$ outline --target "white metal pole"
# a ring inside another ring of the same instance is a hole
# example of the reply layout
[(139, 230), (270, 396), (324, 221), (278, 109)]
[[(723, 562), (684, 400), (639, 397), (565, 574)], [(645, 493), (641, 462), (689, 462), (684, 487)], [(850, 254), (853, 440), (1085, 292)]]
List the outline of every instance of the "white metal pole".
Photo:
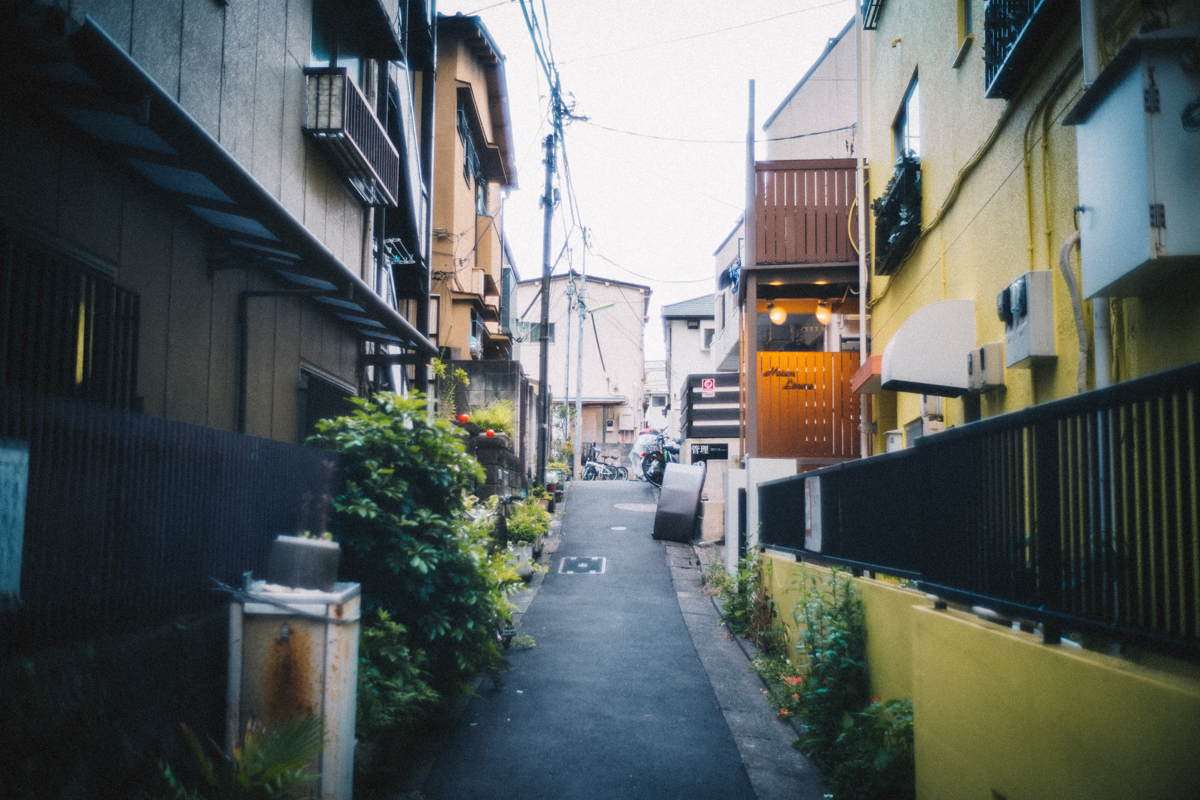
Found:
[[(869, 347), (867, 294), (868, 282), (866, 256), (866, 224), (867, 198), (865, 194), (865, 162), (863, 148), (865, 140), (862, 97), (862, 5), (856, 2), (855, 9), (856, 83), (856, 122), (855, 137), (856, 171), (856, 189), (858, 201), (858, 277), (859, 289), (860, 365), (868, 364), (870, 357)], [(860, 457), (864, 458), (869, 455), (870, 441), (868, 414), (870, 406), (868, 394), (861, 394), (860, 399)]]
[(580, 288), (577, 295), (578, 311), (577, 356), (575, 409), (574, 462), (574, 470), (576, 479), (582, 479), (582, 463), (581, 459), (582, 439), (582, 365), (584, 340), (583, 331), (586, 308), (585, 290), (586, 286), (586, 255), (588, 246), (587, 235), (587, 228), (582, 228), (583, 250), (582, 255)]

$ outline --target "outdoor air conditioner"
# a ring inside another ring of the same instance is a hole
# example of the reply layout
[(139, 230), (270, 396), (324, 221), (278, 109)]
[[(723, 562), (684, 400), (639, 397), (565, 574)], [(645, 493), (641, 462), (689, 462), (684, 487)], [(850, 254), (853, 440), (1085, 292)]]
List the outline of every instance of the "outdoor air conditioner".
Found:
[(1076, 126), (1083, 295), (1087, 297), (1144, 295), (1180, 271), (1193, 271), (1200, 263), (1200, 191), (1200, 66), (1196, 61), (1197, 27), (1185, 26), (1136, 36), (1122, 49), (1068, 115), (1064, 124)]

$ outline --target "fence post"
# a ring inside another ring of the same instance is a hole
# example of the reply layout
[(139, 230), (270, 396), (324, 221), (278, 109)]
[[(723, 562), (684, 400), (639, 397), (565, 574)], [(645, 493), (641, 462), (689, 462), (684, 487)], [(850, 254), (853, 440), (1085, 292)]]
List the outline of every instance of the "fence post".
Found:
[[(1044, 609), (1061, 613), (1063, 609), (1063, 578), (1062, 559), (1059, 442), (1059, 423), (1056, 419), (1036, 422), (1033, 428), (1034, 442), (1034, 485), (1035, 499), (1034, 544), (1037, 602)], [(1060, 632), (1057, 627), (1048, 624), (1044, 626), (1046, 644), (1057, 643)]]

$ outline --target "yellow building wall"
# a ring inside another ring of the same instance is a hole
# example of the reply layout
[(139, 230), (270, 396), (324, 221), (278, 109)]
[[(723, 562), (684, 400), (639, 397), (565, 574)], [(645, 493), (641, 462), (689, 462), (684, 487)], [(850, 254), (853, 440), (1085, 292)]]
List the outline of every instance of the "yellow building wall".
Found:
[[(955, 610), (935, 610), (920, 593), (872, 580), (855, 579), (864, 601), (867, 626), (867, 655), (874, 694), (884, 698), (913, 698), (917, 791), (919, 800), (1038, 800), (1200, 797), (1200, 675), (1196, 669), (1160, 656), (1141, 664), (1065, 645), (1044, 645), (1040, 636), (1016, 631)], [(763, 580), (794, 645), (797, 633), (791, 612), (802, 567), (789, 559), (763, 554)], [(829, 572), (806, 564), (804, 568), (824, 579)]]
[[(982, 52), (984, 0), (973, 1), (975, 40), (958, 68), (951, 66), (961, 42), (951, 4), (938, 0), (889, 5), (881, 14), (877, 31), (863, 36), (871, 52), (866, 152), (870, 163), (870, 197), (882, 196), (894, 164), (893, 127), (912, 76), (919, 75), (923, 237), (894, 275), (871, 277), (873, 352), (880, 353), (906, 319), (923, 306), (944, 299), (971, 299), (976, 307), (976, 344), (1004, 340), (1004, 329), (995, 311), (995, 295), (1022, 272), (1052, 269), (1056, 357), (1029, 369), (1006, 369), (1004, 388), (981, 397), (981, 414), (986, 417), (1074, 394), (1080, 347), (1068, 290), (1058, 268), (1059, 250), (1075, 229), (1073, 211), (1078, 202), (1075, 130), (1060, 123), (1082, 94), (1079, 23), (1069, 21), (1043, 43), (1043, 60), (1032, 69), (1028, 83), (1012, 101), (985, 100)], [(1154, 297), (1115, 302), (1115, 378), (1122, 380), (1200, 360), (1200, 282), (1200, 276), (1165, 288)], [(1110, 59), (1142, 21), (1135, 4), (1119, 0), (1101, 4), (1106, 37), (1105, 56)], [(919, 416), (917, 395), (900, 394), (893, 403), (877, 403), (876, 453), (884, 449), (886, 430), (898, 428)], [(1171, 25), (1194, 23), (1200, 12), (1194, 4), (1179, 4), (1172, 9)], [(944, 405), (947, 426), (966, 421), (962, 400), (948, 400)], [(1090, 303), (1086, 303), (1084, 316), (1090, 351), (1094, 352)], [(1079, 275), (1079, 251), (1070, 256), (1075, 275)], [(1094, 368), (1088, 368), (1088, 388), (1094, 387)]]

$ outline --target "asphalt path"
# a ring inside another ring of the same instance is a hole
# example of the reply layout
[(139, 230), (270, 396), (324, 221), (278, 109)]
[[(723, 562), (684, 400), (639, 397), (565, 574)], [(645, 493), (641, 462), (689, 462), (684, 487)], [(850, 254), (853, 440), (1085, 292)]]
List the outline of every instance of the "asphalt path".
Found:
[(491, 800), (507, 798), (558, 800), (653, 800), (717, 798), (724, 800), (755, 800), (755, 794), (735, 742), (683, 618), (662, 543), (651, 539), (656, 496), (648, 484), (633, 482), (572, 482), (557, 548), (544, 581), (522, 619), (519, 634), (533, 636), (535, 647), (508, 651), (513, 667), (498, 690), (485, 681), (428, 775), (422, 793), (429, 800)]

